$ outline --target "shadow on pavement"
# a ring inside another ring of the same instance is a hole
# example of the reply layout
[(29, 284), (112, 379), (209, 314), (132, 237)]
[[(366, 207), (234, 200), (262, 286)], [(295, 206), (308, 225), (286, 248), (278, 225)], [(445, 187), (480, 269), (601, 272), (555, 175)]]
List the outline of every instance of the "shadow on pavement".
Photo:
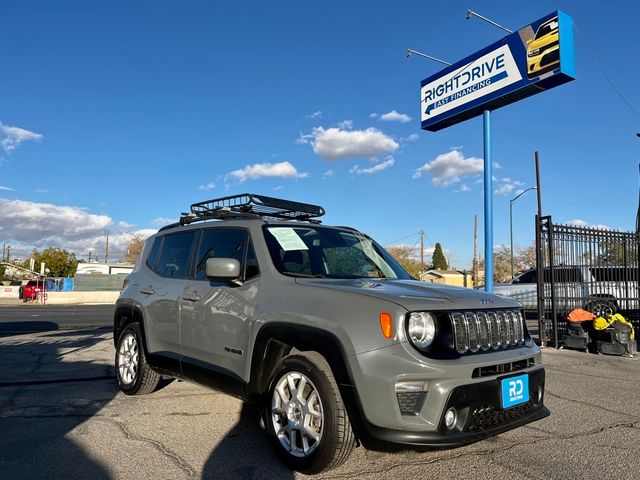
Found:
[[(104, 380), (113, 367), (90, 360), (71, 358), (67, 354), (91, 347), (105, 339), (94, 331), (75, 332), (76, 337), (47, 338), (43, 335), (16, 336), (4, 329), (0, 333), (0, 355), (3, 367), (0, 371), (0, 428), (2, 443), (0, 450), (0, 479), (68, 479), (83, 478), (100, 479), (113, 478), (108, 470), (67, 436), (73, 429), (75, 435), (83, 435), (83, 423), (97, 414), (117, 393), (116, 379)], [(21, 331), (38, 332), (51, 329), (47, 322), (20, 322)], [(72, 380), (81, 376), (85, 380), (79, 383)], [(62, 387), (60, 381), (66, 382)]]
[(58, 329), (58, 325), (56, 323), (47, 321), (31, 321), (29, 322), (8, 322), (0, 323), (0, 338), (9, 336), (13, 336), (22, 333), (32, 333), (56, 330)]
[(202, 478), (206, 480), (221, 479), (278, 479), (285, 480), (294, 478), (294, 474), (280, 462), (261, 424), (259, 409), (256, 405), (245, 402), (239, 415), (238, 421), (211, 453), (204, 466)]

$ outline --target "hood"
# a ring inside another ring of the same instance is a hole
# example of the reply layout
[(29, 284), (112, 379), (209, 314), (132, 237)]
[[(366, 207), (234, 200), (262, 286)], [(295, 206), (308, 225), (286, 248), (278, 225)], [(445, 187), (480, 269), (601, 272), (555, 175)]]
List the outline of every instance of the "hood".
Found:
[(308, 286), (335, 290), (368, 296), (389, 301), (399, 305), (411, 311), (418, 310), (431, 310), (513, 308), (519, 308), (520, 304), (508, 298), (487, 293), (470, 288), (457, 287), (410, 280), (324, 279), (316, 279), (296, 278), (296, 283)]

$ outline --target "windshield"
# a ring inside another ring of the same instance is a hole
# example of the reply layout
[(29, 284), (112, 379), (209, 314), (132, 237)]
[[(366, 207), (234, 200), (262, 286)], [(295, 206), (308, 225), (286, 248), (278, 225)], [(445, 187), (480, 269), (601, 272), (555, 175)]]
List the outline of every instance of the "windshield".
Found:
[(385, 250), (364, 234), (358, 232), (326, 227), (306, 226), (265, 226), (265, 238), (274, 264), (281, 274), (303, 277), (334, 278), (373, 278), (410, 279), (409, 275), (402, 268)]

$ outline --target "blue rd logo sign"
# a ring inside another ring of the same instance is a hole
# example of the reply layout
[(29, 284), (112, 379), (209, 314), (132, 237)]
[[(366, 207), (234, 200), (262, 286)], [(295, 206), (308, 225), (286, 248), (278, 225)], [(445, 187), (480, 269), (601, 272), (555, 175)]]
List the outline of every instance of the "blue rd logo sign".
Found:
[(502, 408), (507, 408), (529, 401), (529, 395), (528, 374), (518, 376), (509, 378), (502, 380), (501, 390), (502, 404)]

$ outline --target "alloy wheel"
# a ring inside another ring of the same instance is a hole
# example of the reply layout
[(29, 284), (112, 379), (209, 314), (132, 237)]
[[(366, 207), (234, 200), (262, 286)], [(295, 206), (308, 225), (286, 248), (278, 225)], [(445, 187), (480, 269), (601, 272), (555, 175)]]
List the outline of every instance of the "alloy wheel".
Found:
[(271, 410), (271, 416), (274, 430), (281, 445), (288, 453), (296, 457), (307, 457), (317, 448), (321, 440), (324, 421), (322, 402), (315, 386), (309, 378), (300, 372), (290, 371), (278, 379), (273, 390)]

